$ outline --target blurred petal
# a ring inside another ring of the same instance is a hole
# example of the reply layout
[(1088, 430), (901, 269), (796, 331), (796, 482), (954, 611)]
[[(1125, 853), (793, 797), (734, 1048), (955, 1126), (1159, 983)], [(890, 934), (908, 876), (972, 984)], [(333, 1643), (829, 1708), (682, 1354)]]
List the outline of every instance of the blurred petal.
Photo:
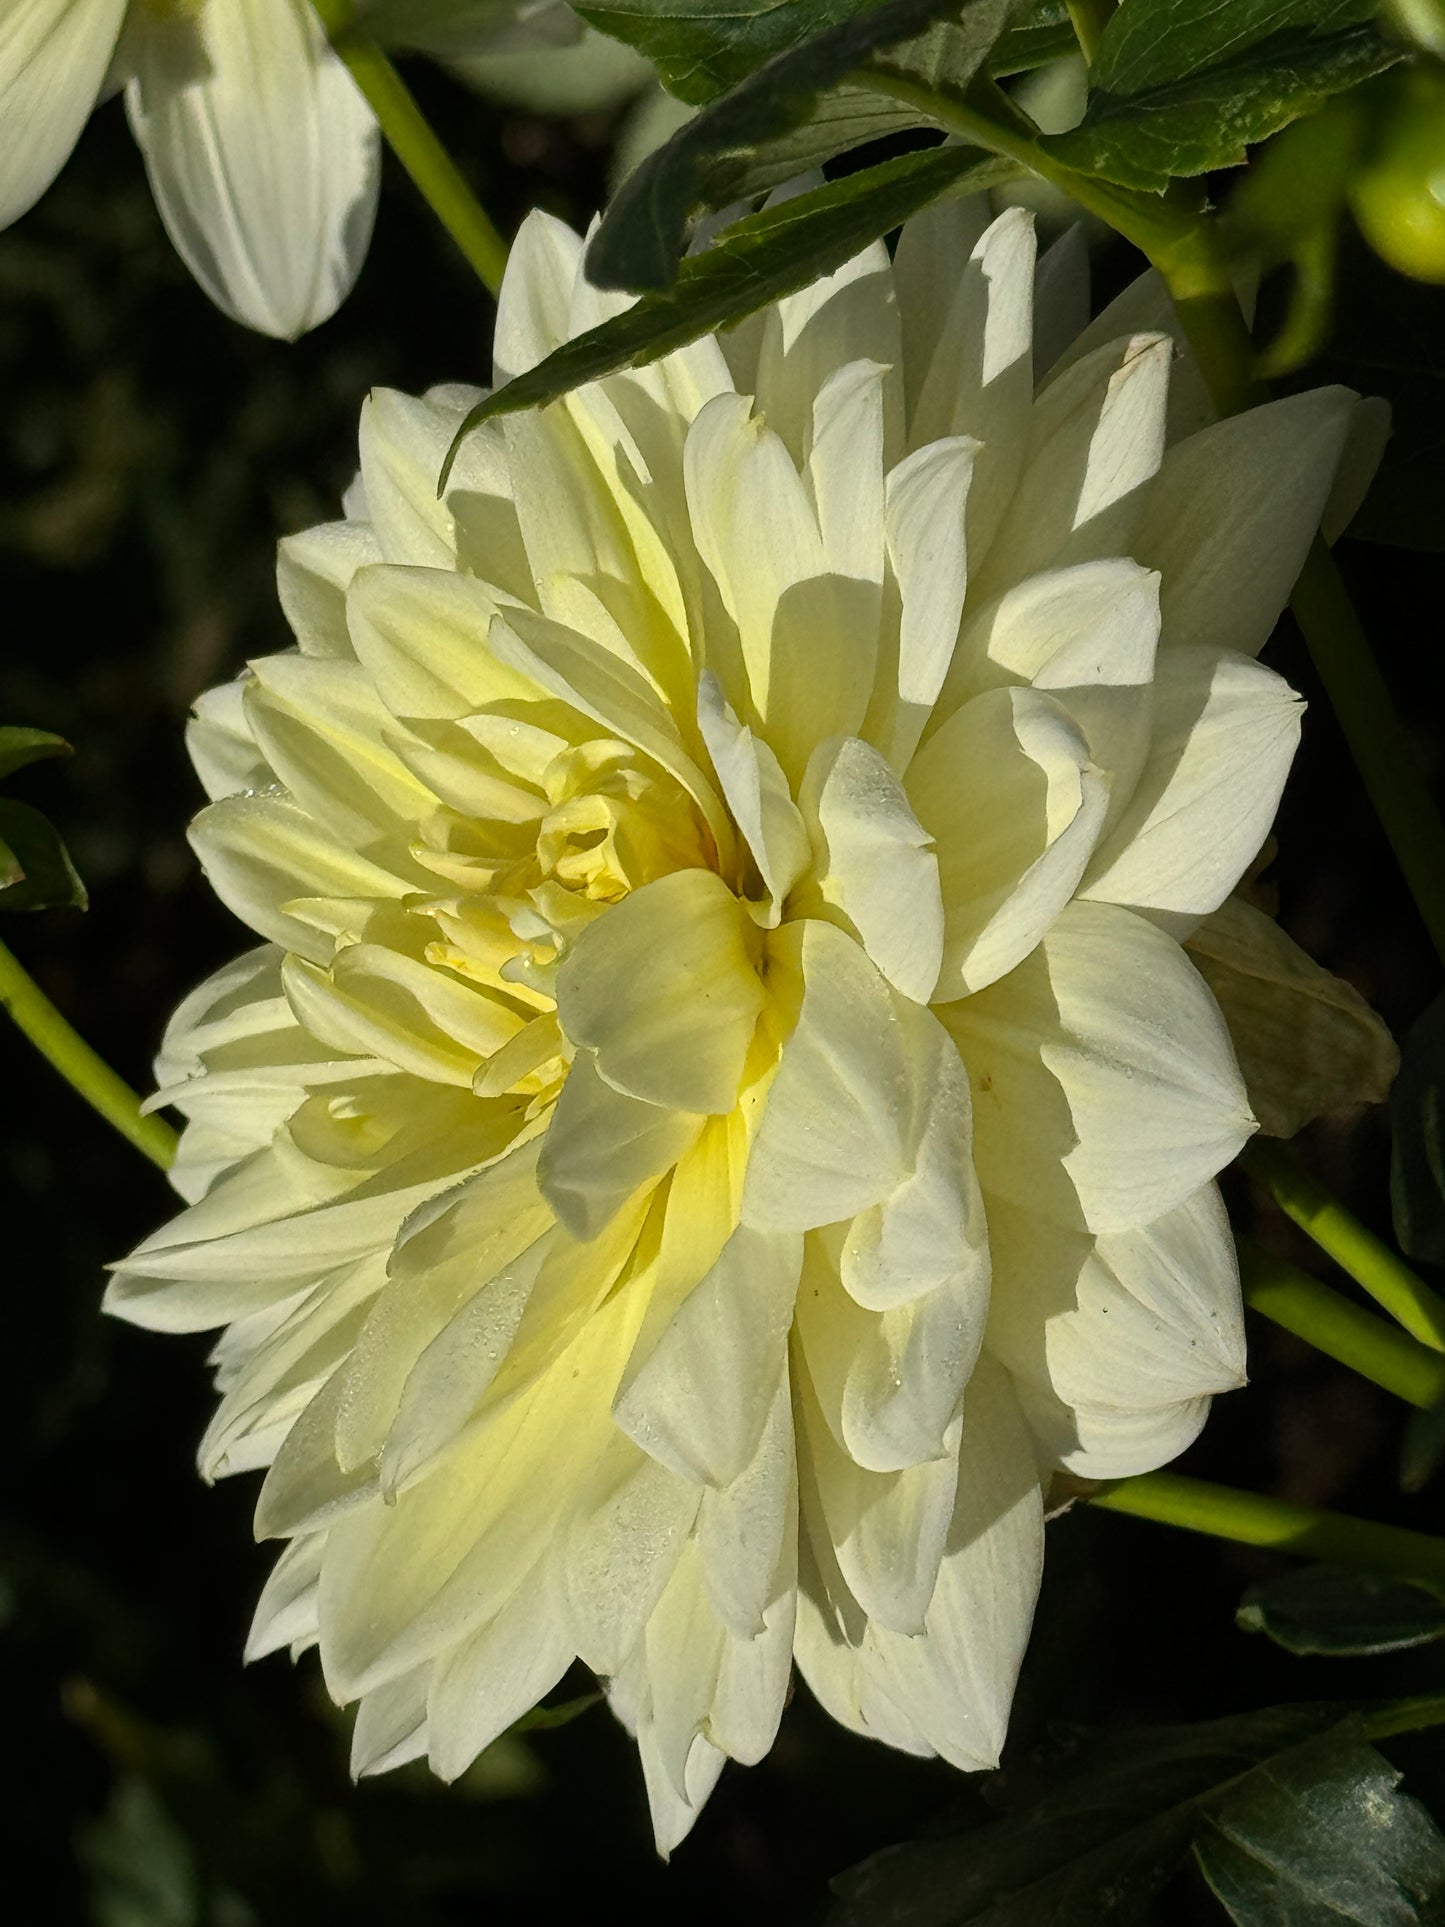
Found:
[(168, 233), (207, 294), (231, 317), (266, 334), (292, 340), (327, 319), (351, 290), (369, 245), (378, 185), (378, 136), (372, 116), (311, 11), (298, 0), (228, 0), (227, 4), (147, 22), (132, 38), (127, 107)]

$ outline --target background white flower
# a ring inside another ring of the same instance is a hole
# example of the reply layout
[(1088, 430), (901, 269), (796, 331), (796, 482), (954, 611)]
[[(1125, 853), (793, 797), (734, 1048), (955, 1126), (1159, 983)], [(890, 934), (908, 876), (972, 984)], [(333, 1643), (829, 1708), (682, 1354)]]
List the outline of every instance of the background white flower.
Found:
[[(329, 48), (309, 0), (9, 0), (0, 15), (0, 228), (28, 211), (63, 167), (98, 98), (123, 85), (127, 111), (167, 233), (211, 300), (236, 320), (272, 336), (295, 338), (328, 318), (351, 290), (365, 257), (374, 221), (379, 171), (378, 133), (370, 110)], [(449, 59), (569, 44), (582, 30), (569, 9), (551, 0), (424, 0), (407, 8), (407, 42)], [(378, 32), (404, 10), (376, 3)]]
[[(434, 477), (474, 390), (370, 398), (346, 520), (282, 544), (280, 592), (299, 645), (201, 701), (191, 747), (212, 799), (193, 836), (217, 892), (268, 942), (202, 986), (175, 1016), (159, 1068), (164, 1098), (188, 1117), (174, 1178), (190, 1207), (117, 1268), (110, 1308), (160, 1330), (227, 1326), (215, 1352), (222, 1401), (201, 1452), (208, 1476), (268, 1465), (256, 1529), (291, 1540), (261, 1601), (250, 1651), (318, 1646), (331, 1692), (360, 1702), (353, 1760), (366, 1772), (424, 1753), (451, 1777), (582, 1657), (639, 1741), (660, 1846), (682, 1838), (728, 1757), (752, 1762), (772, 1744), (794, 1656), (819, 1699), (855, 1730), (974, 1769), (997, 1760), (1038, 1584), (1050, 1470), (1113, 1478), (1169, 1460), (1244, 1370), (1234, 1247), (1213, 1180), (1255, 1126), (1221, 1011), (1180, 944), (1209, 930), (1265, 839), (1299, 734), (1298, 699), (1256, 656), (1323, 512), (1356, 403), (1327, 389), (1216, 423), (1152, 277), (1091, 323), (1072, 241), (1036, 263), (1030, 219), (952, 203), (739, 329), (475, 434), (438, 502)], [(497, 321), (499, 379), (618, 309), (582, 278), (578, 237), (541, 215), (518, 238)], [(1270, 966), (1281, 996), (1310, 969), (1281, 936)]]

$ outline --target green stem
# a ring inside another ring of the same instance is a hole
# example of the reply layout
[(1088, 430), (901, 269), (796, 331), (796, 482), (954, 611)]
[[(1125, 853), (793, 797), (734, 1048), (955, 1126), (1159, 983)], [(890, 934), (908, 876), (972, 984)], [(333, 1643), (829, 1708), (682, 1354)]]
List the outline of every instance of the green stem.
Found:
[(1445, 1353), (1445, 1304), (1388, 1245), (1373, 1234), (1281, 1145), (1257, 1139), (1246, 1150), (1241, 1163), (1284, 1213), (1299, 1227), (1420, 1343)]
[(1436, 1589), (1445, 1588), (1445, 1539), (1268, 1497), (1167, 1472), (1155, 1472), (1124, 1480), (1089, 1496), (1092, 1506), (1238, 1543), (1277, 1549), (1299, 1556), (1419, 1582)]
[(1357, 614), (1329, 550), (1321, 540), (1315, 540), (1298, 581), (1290, 604), (1361, 776), (1438, 956), (1445, 962), (1445, 828), (1422, 773), (1416, 753), (1375, 660)]
[(1402, 1734), (1431, 1729), (1445, 1724), (1445, 1693), (1412, 1697), (1385, 1705), (1366, 1717), (1366, 1730), (1371, 1740), (1379, 1740)]
[(1113, 0), (1067, 0), (1067, 9), (1080, 49), (1086, 62), (1092, 65), (1105, 29), (1114, 10)]
[(351, 31), (354, 0), (313, 0), (334, 49), (374, 113), (386, 142), (489, 292), (495, 297), (500, 289), (509, 249), (432, 129), (390, 60), (376, 43)]
[(1428, 1410), (1445, 1400), (1445, 1357), (1348, 1299), (1299, 1268), (1246, 1239), (1239, 1240), (1239, 1251), (1245, 1304), (1322, 1352), (1412, 1405)]
[(169, 1168), (175, 1155), (176, 1135), (161, 1118), (142, 1114), (140, 1098), (86, 1043), (39, 988), (7, 947), (0, 943), (0, 1003), (29, 1040), (93, 1108), (162, 1170)]

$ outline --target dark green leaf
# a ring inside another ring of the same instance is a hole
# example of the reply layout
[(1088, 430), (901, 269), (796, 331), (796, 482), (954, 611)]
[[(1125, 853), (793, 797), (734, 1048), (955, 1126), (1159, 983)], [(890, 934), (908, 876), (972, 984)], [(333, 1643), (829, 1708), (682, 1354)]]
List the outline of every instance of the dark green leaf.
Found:
[(1392, 1149), (1391, 1192), (1395, 1231), (1402, 1249), (1412, 1257), (1436, 1263), (1445, 1262), (1445, 996), (1443, 992), (1427, 1009), (1405, 1039), (1399, 1072), (1391, 1094)]
[[(962, 86), (975, 73), (1007, 24), (1015, 0), (968, 0), (960, 21), (930, 33), (940, 14), (958, 11), (958, 0), (888, 0), (770, 59), (680, 129), (627, 177), (588, 250), (587, 275), (598, 287), (653, 291), (671, 285), (687, 243), (689, 224), (699, 209), (722, 207), (749, 189), (751, 160), (758, 147), (784, 139), (814, 117), (823, 98), (875, 56), (909, 43), (902, 64), (911, 70), (915, 63), (933, 86), (946, 74), (951, 85)], [(911, 112), (891, 124), (922, 124), (927, 116)], [(815, 142), (801, 150), (814, 160), (826, 158)], [(837, 138), (826, 150), (841, 151)]]
[(1412, 1412), (1407, 1422), (1401, 1448), (1399, 1478), (1401, 1489), (1409, 1493), (1420, 1492), (1432, 1481), (1445, 1459), (1445, 1405), (1438, 1405)]
[(581, 0), (574, 10), (601, 31), (638, 49), (656, 66), (667, 89), (691, 104), (706, 103), (739, 83), (760, 64), (857, 15), (877, 10), (877, 0), (728, 0), (726, 7), (709, 4), (709, 0)]
[(1261, 1766), (1207, 1817), (1194, 1848), (1196, 1861), (1215, 1894), (1239, 1927), (1345, 1927), (1421, 1927), (1441, 1921), (1445, 1898), (1445, 1842), (1426, 1810), (1398, 1789), (1401, 1774), (1364, 1740), (1362, 1729), (1354, 1722)]
[(199, 1885), (192, 1848), (150, 1785), (135, 1775), (120, 1780), (102, 1816), (83, 1829), (78, 1845), (81, 1862), (89, 1877), (91, 1918), (98, 1927), (197, 1927), (202, 1918)]
[(626, 312), (568, 343), (477, 405), (462, 424), (443, 474), (462, 438), (486, 418), (548, 403), (573, 388), (628, 367), (650, 363), (706, 333), (736, 321), (829, 272), (920, 209), (947, 194), (975, 191), (1012, 177), (1011, 165), (962, 147), (945, 146), (895, 159), (754, 214), (725, 229), (711, 246), (685, 261), (672, 290), (644, 297)]
[(1373, 1574), (1320, 1565), (1292, 1570), (1248, 1590), (1235, 1617), (1242, 1630), (1262, 1632), (1288, 1651), (1303, 1655), (1361, 1656), (1396, 1651), (1445, 1637), (1445, 1602), (1423, 1588)]
[(71, 746), (60, 736), (39, 729), (11, 726), (0, 726), (0, 780), (36, 761), (71, 754)]
[(1158, 190), (1175, 176), (1192, 176), (1243, 162), (1246, 148), (1401, 58), (1401, 49), (1376, 28), (1372, 0), (1173, 0), (1125, 0), (1107, 27), (1092, 69), (1089, 106), (1080, 126), (1047, 142), (1060, 160), (1124, 186)]
[(85, 888), (57, 831), (37, 809), (16, 799), (0, 798), (0, 910), (30, 910), (67, 906), (84, 909), (88, 901)]
[(997, 1776), (1004, 1818), (953, 1837), (926, 1840), (886, 1850), (834, 1882), (841, 1899), (827, 1927), (1067, 1927), (1126, 1927), (1143, 1919), (1152, 1901), (1180, 1864), (1205, 1815), (1237, 1792), (1242, 1796), (1266, 1763), (1288, 1762), (1292, 1751), (1342, 1722), (1340, 1707), (1295, 1705), (1197, 1725), (1077, 1736), (1067, 1748), (1027, 1769)]
[(1013, 15), (1013, 24), (997, 41), (986, 62), (986, 69), (993, 77), (1004, 77), (1029, 71), (1074, 52), (1077, 47), (1076, 35), (1066, 7), (1061, 0), (1036, 0)]

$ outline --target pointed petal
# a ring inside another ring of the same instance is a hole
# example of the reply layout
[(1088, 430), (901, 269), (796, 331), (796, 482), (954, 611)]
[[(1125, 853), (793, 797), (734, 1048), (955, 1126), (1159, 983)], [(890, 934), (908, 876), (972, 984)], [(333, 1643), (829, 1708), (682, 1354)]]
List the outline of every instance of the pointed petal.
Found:
[(1267, 404), (1205, 428), (1171, 448), (1154, 483), (1132, 551), (1140, 561), (1162, 573), (1163, 638), (1167, 647), (1205, 645), (1256, 655), (1269, 636), (1297, 578), (1327, 500), (1349, 429), (1356, 397), (1343, 388), (1329, 386)]

